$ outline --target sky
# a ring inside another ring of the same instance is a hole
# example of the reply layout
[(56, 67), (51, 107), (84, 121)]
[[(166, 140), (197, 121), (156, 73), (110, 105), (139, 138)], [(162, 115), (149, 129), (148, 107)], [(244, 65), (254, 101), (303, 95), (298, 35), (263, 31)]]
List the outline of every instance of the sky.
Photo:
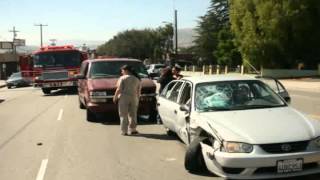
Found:
[(86, 0), (84, 1), (76, 0), (0, 0), (0, 41), (11, 41), (14, 35), (8, 31), (15, 26), (18, 31), (17, 38), (26, 39), (26, 45), (40, 45), (40, 28), (33, 25), (42, 23), (49, 26), (43, 28), (43, 36), (44, 44), (48, 44), (50, 39), (57, 39), (57, 42), (74, 41), (87, 41), (90, 45), (90, 42), (98, 41), (103, 42), (108, 40), (121, 31), (129, 29), (155, 28), (164, 25), (164, 21), (169, 22), (173, 22), (173, 14), (174, 9), (178, 9), (178, 29), (187, 28), (193, 28), (197, 26), (198, 18), (206, 13), (211, 0)]

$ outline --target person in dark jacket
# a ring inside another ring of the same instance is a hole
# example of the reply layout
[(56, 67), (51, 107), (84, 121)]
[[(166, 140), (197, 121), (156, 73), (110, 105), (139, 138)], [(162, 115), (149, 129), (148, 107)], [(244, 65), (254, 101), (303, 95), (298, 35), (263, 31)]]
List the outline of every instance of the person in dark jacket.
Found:
[(169, 67), (165, 67), (167, 68), (163, 68), (159, 79), (158, 78), (158, 82), (160, 85), (159, 93), (161, 93), (164, 88), (167, 84), (173, 80), (174, 80), (171, 68)]
[(177, 80), (181, 79), (182, 77), (183, 79), (183, 75), (180, 74), (182, 68), (180, 67), (182, 66), (176, 65), (172, 68), (172, 70), (173, 78)]

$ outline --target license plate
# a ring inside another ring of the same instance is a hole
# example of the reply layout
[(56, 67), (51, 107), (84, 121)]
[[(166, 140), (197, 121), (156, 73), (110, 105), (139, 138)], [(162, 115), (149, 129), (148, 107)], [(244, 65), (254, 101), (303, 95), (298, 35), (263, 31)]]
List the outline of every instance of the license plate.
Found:
[(51, 87), (49, 83), (45, 83), (44, 85), (43, 83), (43, 87)]
[(73, 82), (64, 82), (63, 81), (62, 86), (72, 86), (73, 84)]
[(277, 161), (277, 172), (280, 173), (288, 173), (302, 171), (303, 169), (303, 159), (291, 159), (289, 160), (283, 160)]

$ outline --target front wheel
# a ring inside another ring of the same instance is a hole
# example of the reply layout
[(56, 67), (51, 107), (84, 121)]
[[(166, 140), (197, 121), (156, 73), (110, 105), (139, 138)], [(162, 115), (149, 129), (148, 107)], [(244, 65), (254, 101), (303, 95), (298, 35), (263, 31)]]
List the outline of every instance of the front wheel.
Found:
[(200, 172), (206, 169), (204, 160), (201, 148), (200, 142), (201, 142), (206, 138), (200, 137), (196, 137), (190, 144), (185, 155), (185, 162), (184, 164), (186, 169), (191, 172)]
[(47, 95), (50, 94), (51, 90), (50, 89), (42, 88), (42, 92)]
[(155, 109), (151, 110), (151, 111), (149, 115), (148, 120), (151, 122), (155, 122), (156, 123), (158, 119), (157, 120), (158, 116), (158, 111)]
[(169, 136), (176, 136), (176, 133), (168, 128), (165, 128), (166, 134)]
[(96, 115), (88, 109), (87, 108), (86, 113), (87, 121), (91, 122), (95, 122), (96, 120)]
[(86, 109), (85, 105), (81, 102), (80, 97), (79, 98), (79, 108), (82, 109)]

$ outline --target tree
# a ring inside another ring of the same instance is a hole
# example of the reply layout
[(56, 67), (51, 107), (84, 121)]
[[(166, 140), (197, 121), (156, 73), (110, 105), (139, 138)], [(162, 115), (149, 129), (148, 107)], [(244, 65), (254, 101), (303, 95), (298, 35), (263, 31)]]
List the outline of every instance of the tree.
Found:
[(215, 55), (213, 56), (217, 59), (217, 63), (221, 65), (235, 66), (243, 64), (242, 63), (241, 55), (240, 53), (235, 45), (234, 41), (234, 37), (231, 31), (229, 26), (227, 26), (225, 27), (219, 31), (218, 36), (218, 42), (219, 42), (216, 49), (213, 54)]
[(320, 26), (319, 22), (320, 14), (320, 1), (314, 0), (283, 0), (279, 1), (275, 0), (230, 0), (230, 12), (231, 28), (236, 38), (237, 45), (243, 58), (252, 64), (257, 67), (261, 66), (275, 68), (289, 68), (296, 67), (297, 63), (302, 62), (306, 64), (306, 66), (313, 67), (320, 61), (320, 44), (317, 42), (320, 36)]
[(195, 49), (198, 56), (203, 60), (205, 64), (215, 64), (236, 65), (240, 63), (241, 57), (234, 43), (234, 37), (230, 29), (229, 14), (229, 5), (228, 0), (211, 0), (211, 5), (208, 11), (204, 16), (200, 17), (199, 25), (197, 29), (196, 28), (198, 35), (195, 41)]
[(157, 60), (161, 59), (163, 54), (170, 51), (172, 49), (172, 45), (168, 41), (172, 38), (173, 34), (173, 30), (172, 25), (169, 24), (164, 27), (160, 27), (156, 29), (151, 29), (135, 30), (137, 29), (127, 30), (119, 33), (110, 40), (104, 44), (98, 47), (97, 53), (101, 55), (105, 55), (121, 57), (128, 57), (135, 58), (143, 60), (148, 58)]

